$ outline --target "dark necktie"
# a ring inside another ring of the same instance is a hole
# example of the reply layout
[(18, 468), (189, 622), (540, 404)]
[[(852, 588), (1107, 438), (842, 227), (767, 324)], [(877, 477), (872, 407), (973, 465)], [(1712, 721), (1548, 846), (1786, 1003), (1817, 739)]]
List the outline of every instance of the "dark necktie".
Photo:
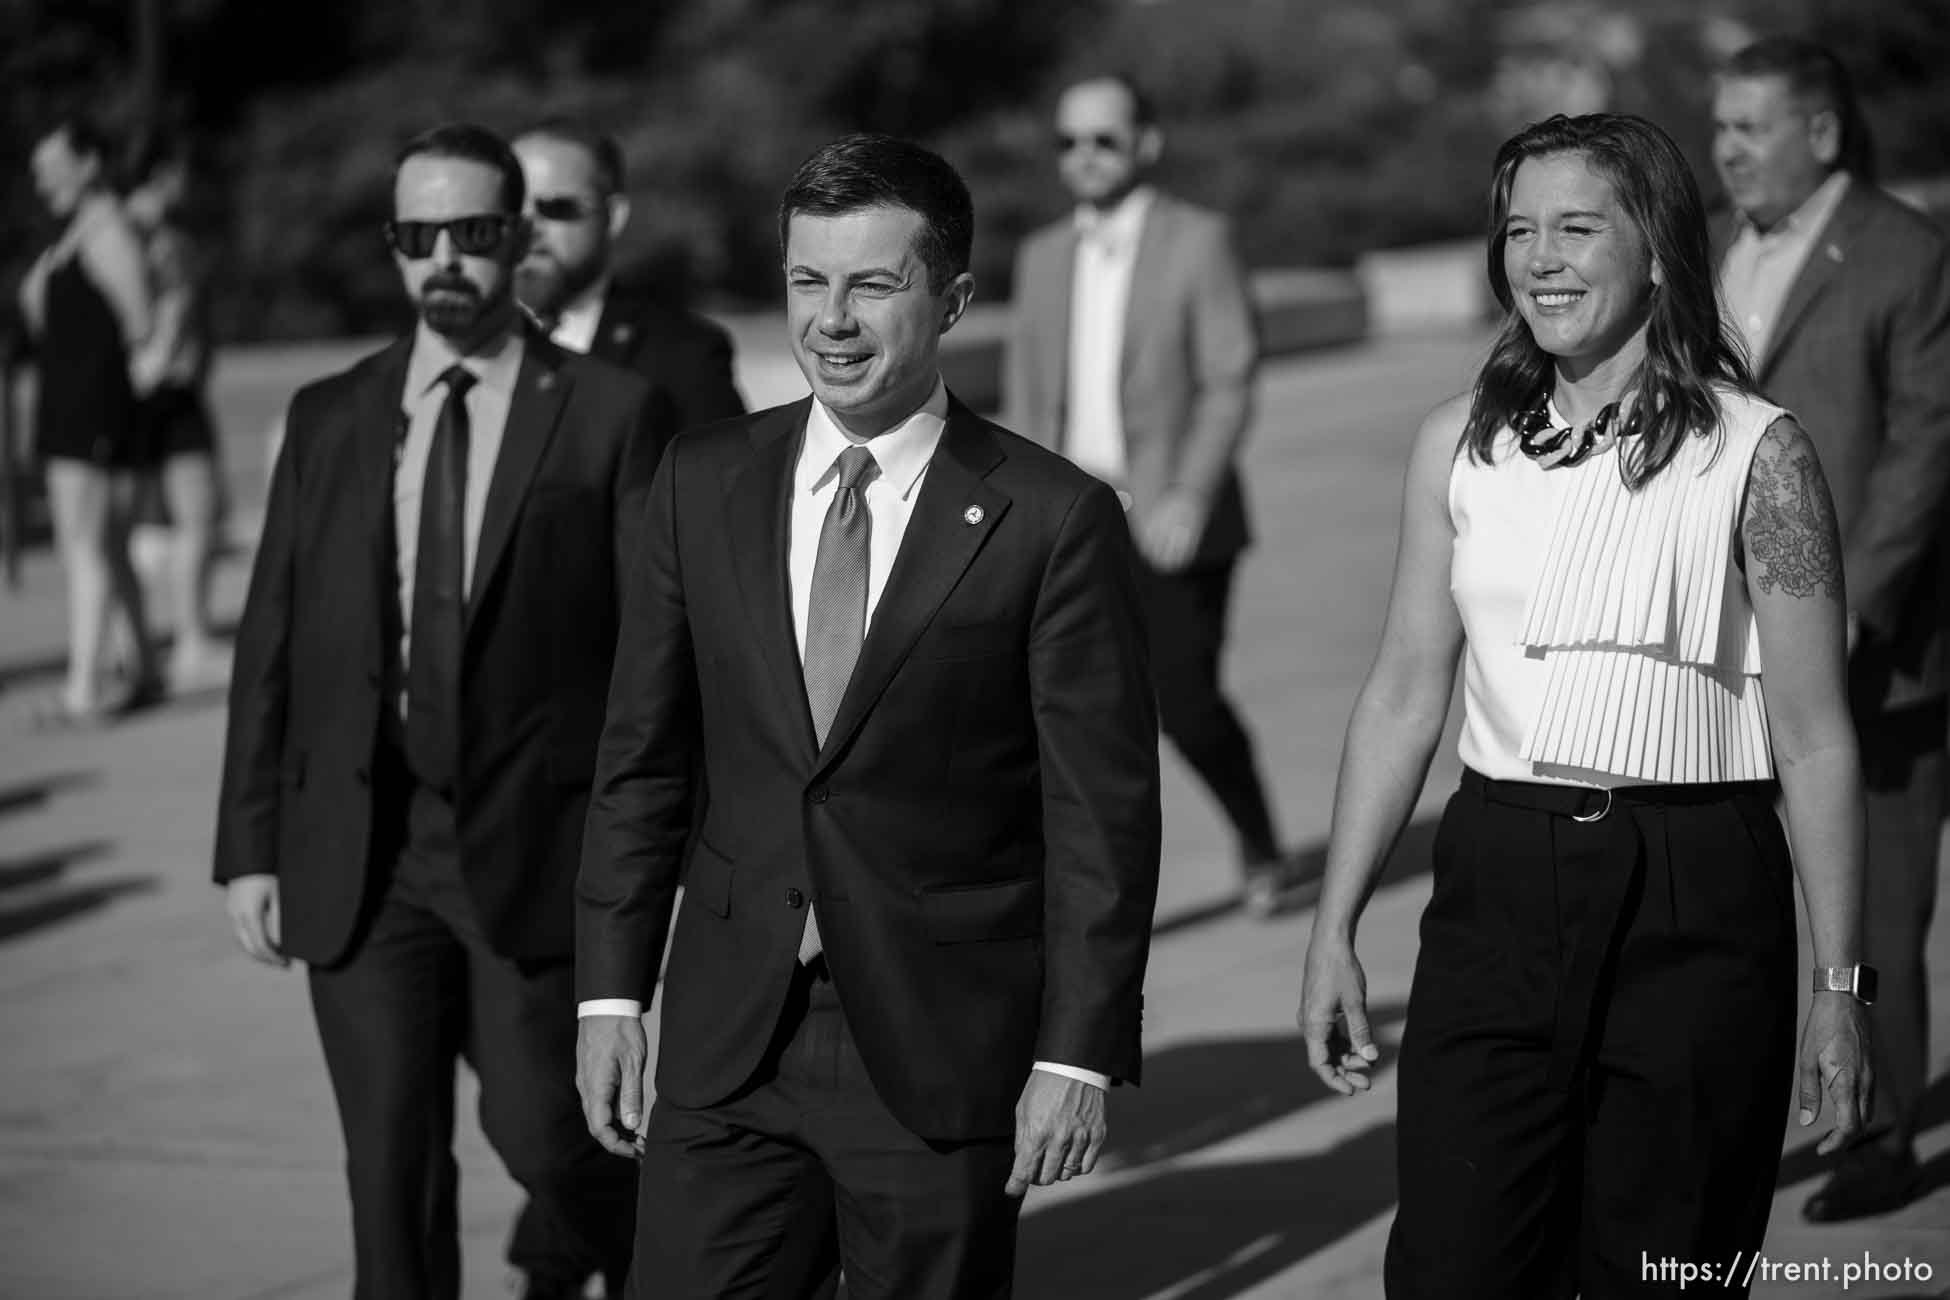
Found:
[(458, 364), (440, 376), (449, 389), (437, 420), (423, 480), (408, 651), (406, 742), (407, 759), (419, 780), (445, 793), (453, 789), (458, 746), (459, 679), (465, 608), (465, 508), (470, 427), (464, 398), (477, 379)]
[[(866, 488), (880, 473), (870, 449), (851, 445), (837, 457), (838, 483), (822, 525), (811, 586), (803, 669), (808, 701), (818, 743), (824, 744), (862, 646), (866, 624), (871, 518), (865, 499)], [(801, 962), (810, 962), (822, 949), (816, 917), (810, 910), (798, 954)]]

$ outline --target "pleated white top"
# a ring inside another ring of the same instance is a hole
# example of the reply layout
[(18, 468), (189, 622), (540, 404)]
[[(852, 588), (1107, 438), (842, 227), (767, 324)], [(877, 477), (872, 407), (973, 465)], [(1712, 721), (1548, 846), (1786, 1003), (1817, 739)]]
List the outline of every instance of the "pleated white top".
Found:
[(1491, 778), (1600, 786), (1763, 779), (1773, 776), (1757, 628), (1735, 558), (1738, 517), (1753, 454), (1766, 430), (1785, 411), (1749, 396), (1721, 389), (1722, 438), (1689, 438), (1666, 469), (1635, 493), (1619, 477), (1616, 447), (1572, 467), (1544, 470), (1518, 450), (1514, 431), (1503, 432), (1488, 465), (1457, 455), (1447, 494), (1455, 535), (1450, 586), (1466, 633), (1461, 760)]

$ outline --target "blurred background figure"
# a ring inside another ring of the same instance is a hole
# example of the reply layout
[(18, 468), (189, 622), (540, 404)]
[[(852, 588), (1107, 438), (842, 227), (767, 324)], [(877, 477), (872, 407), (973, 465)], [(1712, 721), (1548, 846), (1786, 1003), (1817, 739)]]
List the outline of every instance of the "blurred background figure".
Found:
[(513, 142), (528, 185), (527, 214), (534, 232), (528, 253), (516, 272), (519, 299), (558, 346), (596, 356), (642, 375), (672, 400), (677, 430), (745, 413), (734, 382), (731, 341), (722, 329), (698, 316), (662, 302), (644, 289), (619, 286), (613, 276), (613, 248), (629, 222), (631, 206), (623, 191), (623, 160), (617, 141), (587, 123), (555, 118), (524, 131)]
[(1249, 422), (1258, 352), (1252, 304), (1227, 218), (1167, 195), (1146, 181), (1164, 146), (1160, 130), (1144, 93), (1122, 77), (1101, 77), (1072, 84), (1059, 98), (1055, 131), (1060, 176), (1077, 204), (1073, 214), (1031, 235), (1018, 253), (1004, 372), (1004, 421), (1119, 489), (1139, 552), (1140, 578), (1163, 730), (1218, 800), (1237, 838), (1244, 900), (1255, 913), (1271, 913), (1297, 872), (1282, 852), (1252, 741), (1219, 683), (1233, 577), (1250, 536), (1235, 459)]
[[(34, 345), (38, 372), (36, 451), (46, 470), (49, 504), (68, 591), (68, 666), (64, 688), (41, 719), (46, 725), (85, 725), (109, 719), (157, 699), (163, 687), (128, 542), (138, 476), (147, 448), (131, 364), (153, 330), (154, 308), (141, 241), (108, 178), (108, 142), (91, 123), (71, 116), (40, 137), (30, 158), (35, 189), (62, 230), (30, 267), (19, 289), (19, 307)], [(109, 686), (104, 654), (113, 616), (119, 611), (129, 632), (128, 656), (120, 683)]]
[(1804, 1215), (1821, 1223), (1898, 1209), (1916, 1194), (1920, 1177), (1913, 1142), (1928, 1067), (1925, 947), (1935, 901), (1946, 761), (1944, 546), (1950, 477), (1950, 251), (1940, 228), (1875, 186), (1871, 144), (1847, 72), (1832, 52), (1803, 40), (1776, 37), (1751, 44), (1731, 57), (1716, 82), (1714, 161), (1735, 208), (1718, 230), (1719, 272), (1729, 318), (1744, 338), (1763, 392), (1795, 413), (1812, 438), (1832, 491), (1840, 525), (1851, 631), (1850, 691), (1868, 793), (1865, 958), (1882, 972), (1875, 1009), (1878, 1101), (1875, 1137), (1844, 1154), (1830, 1180), (1805, 1203)]
[(125, 207), (143, 243), (154, 304), (152, 332), (133, 358), (146, 445), (143, 460), (152, 473), (163, 525), (161, 576), (166, 588), (173, 641), (167, 680), (173, 692), (191, 692), (220, 684), (227, 672), (225, 651), (213, 634), (208, 591), (223, 500), (217, 457), (216, 427), (205, 392), (213, 351), (207, 288), (211, 259), (187, 220), (190, 174), (187, 157), (172, 150), (156, 148), (140, 165)]

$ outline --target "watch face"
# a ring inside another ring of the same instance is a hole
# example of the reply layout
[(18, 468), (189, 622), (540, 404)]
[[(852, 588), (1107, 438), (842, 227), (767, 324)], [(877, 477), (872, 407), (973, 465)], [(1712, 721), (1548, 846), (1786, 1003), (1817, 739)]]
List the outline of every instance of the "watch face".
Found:
[(1878, 974), (1875, 967), (1864, 964), (1856, 966), (1856, 981), (1855, 996), (1866, 1004), (1874, 1002), (1877, 996)]

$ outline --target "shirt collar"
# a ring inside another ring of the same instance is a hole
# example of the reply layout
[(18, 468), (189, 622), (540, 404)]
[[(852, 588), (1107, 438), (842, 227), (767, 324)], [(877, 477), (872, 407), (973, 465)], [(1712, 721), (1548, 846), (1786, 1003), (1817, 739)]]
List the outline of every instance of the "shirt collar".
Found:
[(1835, 171), (1795, 209), (1767, 232), (1761, 233), (1745, 213), (1739, 215), (1739, 224), (1743, 234), (1769, 239), (1781, 237), (1811, 238), (1826, 225), (1841, 201), (1850, 183), (1850, 174), (1844, 171)]
[(557, 316), (551, 337), (572, 346), (580, 345), (578, 350), (588, 351), (595, 339), (610, 287), (610, 277), (606, 272), (573, 298)]
[(411, 357), (408, 367), (405, 393), (409, 401), (417, 400), (435, 386), (450, 367), (460, 364), (470, 371), (480, 385), (503, 394), (511, 394), (525, 353), (525, 344), (520, 327), (511, 328), (484, 348), (462, 358), (445, 339), (435, 333), (422, 322), (416, 328)]
[(1113, 208), (1106, 211), (1079, 204), (1072, 216), (1079, 237), (1096, 242), (1109, 251), (1121, 252), (1134, 247), (1146, 215), (1155, 197), (1155, 190), (1150, 185), (1139, 185), (1128, 194)]
[[(882, 479), (902, 498), (909, 496), (935, 452), (944, 431), (949, 408), (944, 382), (938, 377), (932, 393), (924, 405), (890, 430), (868, 441)], [(795, 491), (804, 494), (814, 492), (833, 476), (840, 453), (854, 443), (841, 430), (825, 407), (815, 398), (808, 417), (804, 446), (795, 475)]]

